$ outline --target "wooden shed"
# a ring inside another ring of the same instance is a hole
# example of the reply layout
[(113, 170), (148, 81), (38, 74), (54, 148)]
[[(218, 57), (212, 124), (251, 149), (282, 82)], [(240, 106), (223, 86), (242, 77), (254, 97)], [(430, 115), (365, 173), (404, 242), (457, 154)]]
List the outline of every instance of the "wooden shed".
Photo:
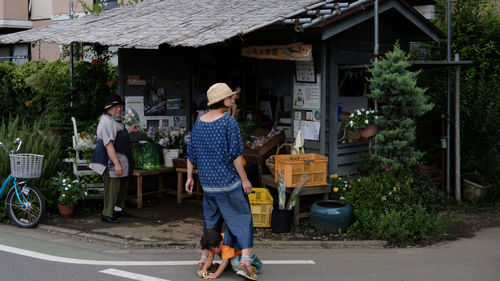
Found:
[[(60, 44), (85, 43), (119, 47), (120, 94), (125, 97), (144, 96), (161, 88), (171, 105), (162, 114), (170, 116), (185, 116), (185, 126), (189, 129), (196, 117), (196, 110), (202, 108), (206, 90), (214, 82), (228, 82), (232, 87), (241, 86), (243, 91), (242, 99), (246, 105), (246, 110), (265, 111), (269, 108), (275, 125), (287, 130), (293, 139), (298, 126), (307, 133), (305, 151), (329, 156), (329, 172), (342, 174), (355, 172), (355, 165), (360, 153), (368, 151), (368, 142), (342, 143), (338, 135), (339, 103), (344, 111), (351, 111), (356, 108), (370, 106), (367, 97), (366, 67), (374, 57), (376, 41), (381, 54), (391, 49), (397, 40), (405, 51), (416, 41), (438, 41), (442, 33), (409, 4), (402, 0), (360, 0), (356, 1), (306, 0), (199, 0), (195, 1), (145, 0), (136, 4), (107, 10), (98, 15), (91, 15), (31, 30), (0, 36), (0, 45), (41, 40)], [(308, 93), (305, 105), (297, 97), (299, 89)]]

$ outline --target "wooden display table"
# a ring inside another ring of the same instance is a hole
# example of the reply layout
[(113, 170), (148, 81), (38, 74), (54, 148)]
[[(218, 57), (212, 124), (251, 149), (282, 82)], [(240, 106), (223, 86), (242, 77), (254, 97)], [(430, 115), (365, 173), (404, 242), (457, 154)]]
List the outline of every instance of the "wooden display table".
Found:
[[(137, 208), (142, 208), (142, 201), (143, 195), (156, 194), (164, 192), (169, 194), (169, 191), (163, 187), (163, 180), (162, 175), (168, 173), (175, 172), (175, 167), (163, 167), (162, 169), (156, 170), (150, 170), (134, 169), (132, 176), (137, 176), (137, 195), (129, 196), (129, 199), (135, 203), (137, 203)], [(146, 176), (152, 176), (154, 175), (158, 175), (158, 190), (150, 192), (143, 193), (142, 189), (143, 177)]]
[[(189, 197), (190, 195), (186, 193), (186, 194), (183, 193), (185, 185), (183, 174), (187, 174), (187, 168), (183, 168), (179, 167), (180, 168), (176, 168), (177, 174), (178, 172), (177, 193), (177, 204), (181, 204), (184, 197)], [(191, 193), (199, 196), (203, 195), (202, 189), (198, 178), (194, 176), (193, 176), (195, 182), (196, 190)], [(193, 175), (197, 175), (198, 173), (197, 169), (193, 169)]]
[[(329, 194), (330, 188), (327, 184), (323, 186), (313, 186), (303, 187), (303, 188), (297, 199), (295, 207), (294, 206), (293, 217), (294, 225), (298, 225), (300, 218), (310, 217), (310, 212), (300, 212), (300, 200), (302, 196), (319, 194), (323, 194), (323, 199), (327, 201)], [(263, 175), (261, 179), (263, 186), (271, 187), (277, 189), (278, 184), (274, 182), (274, 176), (269, 174), (267, 175)], [(286, 188), (286, 192), (290, 194), (293, 192), (294, 188)]]

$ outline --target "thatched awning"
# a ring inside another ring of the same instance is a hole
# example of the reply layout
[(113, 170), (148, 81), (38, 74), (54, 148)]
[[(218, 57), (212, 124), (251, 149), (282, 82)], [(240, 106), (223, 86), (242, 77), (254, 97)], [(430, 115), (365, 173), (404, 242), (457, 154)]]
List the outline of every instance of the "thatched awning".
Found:
[(93, 43), (109, 46), (148, 48), (157, 48), (163, 44), (175, 46), (197, 47), (222, 42), (233, 37), (245, 34), (280, 21), (294, 14), (303, 12), (306, 7), (317, 3), (324, 2), (324, 0), (179, 0), (145, 0), (135, 4), (112, 9), (103, 12), (97, 16), (89, 15), (72, 20), (58, 22), (51, 25), (25, 31), (0, 36), (0, 44), (11, 44), (25, 42), (43, 41), (60, 44), (69, 44), (74, 42)]

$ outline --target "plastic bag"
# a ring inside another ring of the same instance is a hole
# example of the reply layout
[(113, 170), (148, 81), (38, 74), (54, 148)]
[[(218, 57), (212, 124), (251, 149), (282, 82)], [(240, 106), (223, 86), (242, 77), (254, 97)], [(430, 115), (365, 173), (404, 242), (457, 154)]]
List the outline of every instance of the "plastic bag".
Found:
[(136, 143), (132, 143), (132, 154), (134, 162), (134, 167), (138, 169), (150, 170), (154, 170), (161, 169), (160, 159), (158, 151), (154, 143), (142, 140)]

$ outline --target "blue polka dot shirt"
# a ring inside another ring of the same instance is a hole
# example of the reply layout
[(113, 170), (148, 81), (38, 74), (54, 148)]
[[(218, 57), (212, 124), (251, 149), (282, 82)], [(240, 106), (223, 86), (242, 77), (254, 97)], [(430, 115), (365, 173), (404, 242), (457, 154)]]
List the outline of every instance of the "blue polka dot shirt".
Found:
[(232, 162), (243, 153), (243, 143), (241, 138), (239, 126), (234, 118), (226, 114), (221, 117), (211, 122), (205, 122), (199, 119), (196, 122), (192, 130), (190, 141), (187, 148), (188, 155), (190, 162), (197, 166), (200, 182), (204, 192), (208, 194), (218, 194), (227, 193), (237, 188), (241, 188), (241, 180)]

